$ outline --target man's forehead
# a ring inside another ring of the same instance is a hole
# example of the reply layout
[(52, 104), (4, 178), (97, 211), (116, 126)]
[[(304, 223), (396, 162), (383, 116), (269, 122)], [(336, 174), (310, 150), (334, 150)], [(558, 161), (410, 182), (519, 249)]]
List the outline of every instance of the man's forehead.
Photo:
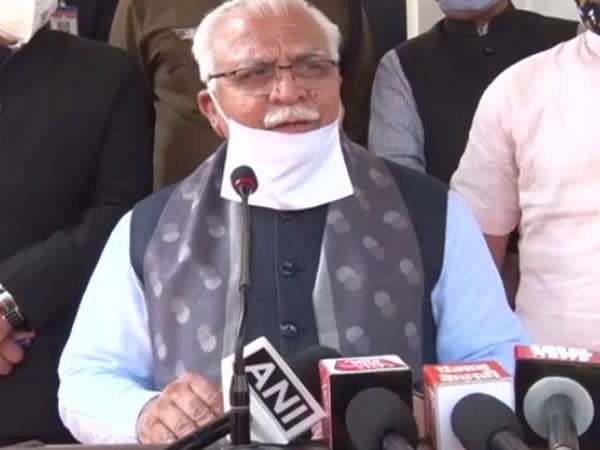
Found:
[(274, 44), (267, 46), (239, 46), (226, 52), (222, 52), (216, 59), (220, 63), (229, 65), (259, 63), (257, 62), (291, 61), (310, 56), (328, 56), (327, 50), (319, 46), (314, 46), (299, 44), (298, 45), (281, 43), (282, 44)]
[[(286, 20), (274, 25), (257, 30), (258, 25), (256, 21), (238, 18), (232, 18), (220, 31), (219, 39), (215, 39), (215, 58), (218, 63), (228, 64), (245, 63), (251, 61), (274, 61), (282, 58), (292, 60), (305, 55), (328, 55), (327, 46), (327, 39), (324, 33), (311, 23), (297, 23)], [(307, 25), (313, 25), (311, 30)]]
[(253, 51), (260, 51), (276, 45), (293, 48), (306, 47), (327, 47), (327, 37), (314, 18), (305, 13), (291, 12), (285, 15), (260, 14), (231, 16), (226, 18), (220, 25), (217, 30), (218, 39), (214, 40), (233, 50), (237, 47), (251, 47)]

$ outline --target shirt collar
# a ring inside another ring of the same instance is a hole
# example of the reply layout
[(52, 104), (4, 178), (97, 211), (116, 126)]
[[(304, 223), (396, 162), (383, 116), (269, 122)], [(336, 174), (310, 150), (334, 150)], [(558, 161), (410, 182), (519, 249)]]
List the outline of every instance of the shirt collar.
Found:
[(482, 27), (478, 27), (474, 22), (467, 20), (459, 20), (446, 18), (442, 20), (442, 26), (443, 30), (449, 32), (476, 35), (483, 35), (505, 29), (509, 28), (513, 23), (518, 11), (511, 2), (510, 2), (505, 10), (490, 20), (490, 22)]
[(592, 31), (588, 30), (584, 32), (583, 38), (587, 47), (596, 57), (600, 57), (600, 35)]

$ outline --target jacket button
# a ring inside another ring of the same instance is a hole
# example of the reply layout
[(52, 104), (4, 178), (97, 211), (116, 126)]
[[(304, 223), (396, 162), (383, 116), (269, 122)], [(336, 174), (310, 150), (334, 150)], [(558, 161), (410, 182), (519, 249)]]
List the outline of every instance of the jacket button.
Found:
[(282, 276), (287, 277), (292, 277), (296, 274), (297, 270), (296, 266), (291, 262), (287, 261), (289, 262), (283, 262), (279, 267), (279, 271)]
[(496, 54), (496, 50), (494, 48), (490, 47), (485, 47), (483, 50), (484, 55), (489, 56), (495, 55)]
[(284, 323), (280, 325), (280, 329), (282, 336), (290, 338), (292, 337), (296, 337), (298, 333), (298, 331), (297, 326), (292, 323)]

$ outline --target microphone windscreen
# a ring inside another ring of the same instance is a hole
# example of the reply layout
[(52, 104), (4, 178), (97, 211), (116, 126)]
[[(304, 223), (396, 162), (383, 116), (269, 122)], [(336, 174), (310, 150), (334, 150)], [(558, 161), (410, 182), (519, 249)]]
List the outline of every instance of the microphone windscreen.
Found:
[(232, 186), (235, 192), (240, 193), (244, 191), (248, 194), (255, 192), (258, 187), (258, 182), (255, 173), (251, 167), (243, 165), (245, 166), (239, 166), (232, 171), (230, 178)]
[(475, 393), (463, 397), (455, 406), (451, 415), (451, 426), (458, 439), (465, 448), (471, 450), (488, 450), (490, 439), (497, 433), (503, 431), (510, 431), (521, 439), (523, 438), (522, 426), (511, 408), (501, 401), (489, 395), (480, 393)]
[(338, 351), (329, 347), (321, 346), (311, 346), (291, 356), (288, 362), (289, 366), (296, 375), (319, 404), (322, 404), (322, 396), (321, 383), (319, 369), (319, 361), (325, 359), (340, 358), (341, 356)]
[(381, 450), (384, 437), (390, 433), (396, 433), (402, 436), (412, 447), (417, 448), (419, 435), (416, 422), (411, 410), (399, 396), (386, 388), (373, 387), (361, 391), (355, 395), (349, 403), (346, 412), (346, 424), (349, 436), (355, 448), (361, 450)]

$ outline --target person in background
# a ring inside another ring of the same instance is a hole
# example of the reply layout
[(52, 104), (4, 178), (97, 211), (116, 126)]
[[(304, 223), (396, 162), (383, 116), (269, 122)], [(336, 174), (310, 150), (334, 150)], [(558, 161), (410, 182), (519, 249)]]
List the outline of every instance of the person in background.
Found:
[(533, 12), (516, 9), (509, 0), (438, 0), (440, 7), (446, 16), (429, 31), (403, 43), (387, 53), (379, 63), (373, 88), (369, 134), (369, 148), (378, 155), (400, 164), (425, 172), (448, 184), (464, 151), (474, 112), (485, 88), (504, 70), (525, 57), (547, 49), (577, 35), (577, 22), (543, 16)]
[[(60, 421), (57, 407), (58, 359), (65, 343), (85, 286), (111, 230), (120, 217), (136, 202), (151, 192), (153, 115), (150, 93), (134, 58), (121, 50), (51, 30), (47, 21), (58, 5), (56, 0), (0, 0), (0, 200), (3, 210), (0, 222), (0, 398), (0, 446), (35, 438), (47, 443), (68, 442), (73, 439)], [(110, 315), (108, 309), (99, 320)]]
[(572, 40), (526, 59), (506, 70), (487, 88), (475, 115), (467, 147), (450, 186), (464, 198), (477, 217), (498, 267), (503, 265), (510, 233), (517, 225), (521, 235), (519, 246), (521, 280), (516, 299), (516, 310), (537, 343), (581, 347), (600, 350), (600, 303), (597, 292), (600, 281), (600, 202), (598, 194), (600, 190), (600, 128), (594, 124), (600, 97), (598, 82), (600, 75), (600, 2), (580, 0), (576, 2), (587, 31)]
[[(214, 133), (205, 117), (199, 112), (194, 100), (196, 95), (204, 86), (198, 75), (198, 68), (191, 53), (192, 41), (196, 26), (207, 12), (220, 4), (222, 0), (172, 0), (168, 1), (120, 0), (111, 32), (110, 43), (135, 53), (150, 79), (154, 91), (156, 118), (156, 126), (154, 163), (155, 171), (154, 183), (157, 188), (179, 181), (190, 173), (213, 152), (221, 141), (221, 137)], [(344, 126), (351, 137), (361, 143), (366, 144), (367, 136), (370, 92), (375, 70), (375, 64), (371, 34), (360, 0), (311, 0), (312, 4), (322, 9), (342, 30), (341, 67), (345, 81), (342, 96), (345, 108)]]
[[(547, 49), (577, 35), (577, 22), (543, 16), (532, 12), (516, 9), (509, 0), (439, 0), (439, 4), (446, 17), (436, 24), (431, 30), (400, 45), (383, 57), (377, 70), (371, 101), (371, 114), (369, 134), (369, 148), (378, 155), (398, 163), (428, 173), (447, 184), (456, 169), (466, 144), (474, 112), (484, 90), (502, 71), (525, 57)], [(517, 234), (512, 237), (509, 255), (503, 268), (503, 276), (509, 299), (513, 301), (518, 282)]]
[[(246, 342), (264, 335), (285, 358), (316, 344), (333, 347), (346, 356), (397, 353), (411, 366), (417, 383), (423, 363), (496, 359), (509, 371), (514, 371), (514, 344), (528, 342), (524, 329), (507, 304), (502, 285), (476, 220), (456, 195), (448, 195), (447, 187), (427, 176), (379, 158), (348, 139), (341, 129), (339, 29), (320, 11), (303, 0), (229, 0), (205, 17), (198, 28), (193, 48), (206, 89), (197, 94), (198, 107), (226, 142), (188, 178), (145, 199), (117, 224), (90, 281), (60, 363), (59, 405), (64, 422), (83, 443), (170, 443), (215, 418), (223, 411), (220, 389), (222, 356), (231, 354), (239, 308), (237, 284), (240, 241), (240, 202), (229, 181), (236, 166), (252, 165), (258, 179), (258, 189), (250, 198), (252, 221), (251, 281)], [(94, 327), (102, 310), (110, 310), (101, 327)]]

